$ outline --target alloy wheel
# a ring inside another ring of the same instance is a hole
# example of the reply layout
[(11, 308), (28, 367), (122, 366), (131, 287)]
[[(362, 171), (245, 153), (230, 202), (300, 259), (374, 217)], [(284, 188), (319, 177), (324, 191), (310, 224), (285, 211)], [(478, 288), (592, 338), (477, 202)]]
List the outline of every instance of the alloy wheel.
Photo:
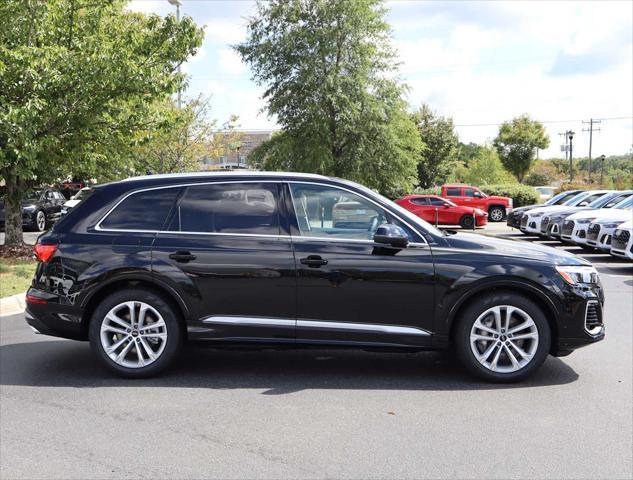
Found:
[(36, 226), (38, 230), (40, 232), (45, 230), (46, 222), (46, 220), (45, 215), (43, 211), (38, 211), (36, 215)]
[(534, 321), (526, 312), (519, 308), (509, 305), (500, 305), (488, 309), (479, 316), (471, 328), (470, 339), (471, 350), (476, 359), (487, 369), (497, 373), (511, 373), (522, 369), (530, 363), (537, 351), (539, 340), (538, 330)]
[(503, 211), (497, 208), (490, 210), (490, 219), (496, 222), (501, 221), (503, 218)]
[(136, 301), (129, 301), (117, 305), (108, 312), (103, 320), (100, 330), (100, 336), (101, 344), (106, 354), (117, 364), (129, 368), (143, 368), (153, 363), (160, 357), (164, 350), (167, 342), (167, 326), (161, 314), (154, 308), (147, 303)]

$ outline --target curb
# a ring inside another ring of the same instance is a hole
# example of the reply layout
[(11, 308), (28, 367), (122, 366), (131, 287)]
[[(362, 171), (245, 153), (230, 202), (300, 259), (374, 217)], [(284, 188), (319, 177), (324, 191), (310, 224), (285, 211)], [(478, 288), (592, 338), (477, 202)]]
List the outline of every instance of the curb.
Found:
[(17, 314), (25, 312), (25, 292), (8, 297), (0, 298), (0, 318), (3, 317)]

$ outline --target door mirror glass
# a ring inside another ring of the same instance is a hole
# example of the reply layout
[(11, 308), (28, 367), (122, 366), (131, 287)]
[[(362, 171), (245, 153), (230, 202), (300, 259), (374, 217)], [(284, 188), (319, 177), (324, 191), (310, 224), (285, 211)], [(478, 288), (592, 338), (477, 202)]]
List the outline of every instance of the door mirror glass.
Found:
[(382, 224), (377, 229), (373, 238), (376, 243), (385, 244), (398, 248), (405, 248), (408, 244), (408, 235), (401, 227), (391, 224)]
[(584, 201), (578, 204), (580, 205), (577, 206), (583, 207), (588, 205), (588, 202)]

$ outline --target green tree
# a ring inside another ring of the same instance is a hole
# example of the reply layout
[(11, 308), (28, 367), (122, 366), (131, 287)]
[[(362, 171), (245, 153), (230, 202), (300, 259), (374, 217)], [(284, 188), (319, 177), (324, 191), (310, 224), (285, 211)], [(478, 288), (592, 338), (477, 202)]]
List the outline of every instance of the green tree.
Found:
[(435, 115), (428, 105), (423, 104), (419, 110), (412, 114), (412, 118), (418, 129), (421, 139), (425, 146), (418, 158), (417, 166), (419, 183), (422, 188), (426, 188), (445, 182), (457, 165), (458, 149), (458, 138), (455, 132), (452, 119)]
[(471, 159), (467, 167), (460, 170), (460, 180), (466, 183), (477, 185), (513, 183), (515, 181), (511, 174), (505, 169), (495, 149), (488, 147), (480, 147), (479, 152), (475, 158)]
[(0, 5), (0, 172), (6, 183), (6, 244), (16, 244), (22, 241), (20, 210), (21, 197), (32, 184), (53, 182), (80, 169), (83, 174), (115, 175), (125, 170), (120, 161), (130, 156), (124, 153), (130, 146), (136, 132), (148, 126), (148, 114), (154, 101), (164, 98), (182, 86), (184, 78), (176, 70), (201, 44), (203, 33), (188, 16), (177, 22), (173, 15), (164, 18), (128, 12), (123, 0), (94, 1), (90, 0), (4, 0)]
[(217, 132), (216, 121), (210, 118), (210, 98), (201, 95), (186, 101), (179, 109), (171, 97), (153, 105), (152, 115), (156, 122), (151, 122), (150, 127), (138, 133), (139, 139), (132, 150), (131, 166), (136, 172), (167, 173), (199, 170), (201, 161), (205, 157), (216, 158), (226, 153), (226, 149), (234, 145), (239, 145), (241, 134), (235, 130), (236, 116), (232, 116), (223, 126), (221, 134)]
[(549, 138), (544, 127), (540, 122), (531, 120), (528, 115), (523, 115), (513, 119), (511, 122), (506, 122), (501, 125), (497, 136), (494, 141), (494, 145), (497, 150), (506, 169), (516, 176), (517, 180), (521, 183), (532, 166), (535, 160), (536, 149), (546, 149), (549, 145)]
[(249, 19), (247, 40), (236, 47), (243, 60), (251, 66), (256, 83), (267, 86), (264, 94), (269, 114), (275, 115), (283, 130), (252, 155), (252, 160), (266, 168), (322, 173), (359, 181), (388, 195), (410, 190), (416, 182), (416, 158), (422, 146), (413, 124), (406, 113), (403, 98), (404, 87), (392, 78), (396, 68), (395, 54), (390, 44), (390, 29), (385, 20), (386, 11), (379, 0), (345, 0), (334, 2), (327, 0), (273, 0), (269, 2), (258, 1), (256, 14)]
[(482, 149), (487, 147), (471, 142), (467, 144), (459, 142), (458, 147), (458, 161), (464, 165), (468, 165), (471, 160), (477, 157)]

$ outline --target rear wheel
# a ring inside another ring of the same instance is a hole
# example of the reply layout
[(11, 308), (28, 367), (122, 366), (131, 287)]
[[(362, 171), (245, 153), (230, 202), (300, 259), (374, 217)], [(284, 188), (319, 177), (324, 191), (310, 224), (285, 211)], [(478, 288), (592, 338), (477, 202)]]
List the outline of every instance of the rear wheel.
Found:
[(472, 229), (474, 225), (474, 219), (472, 215), (465, 215), (460, 219), (460, 226), (465, 229)]
[(498, 206), (494, 206), (489, 209), (489, 217), (491, 221), (496, 222), (500, 222), (504, 219), (505, 214), (504, 210), (500, 207)]
[(470, 373), (489, 381), (503, 383), (523, 380), (533, 373), (542, 365), (550, 349), (551, 337), (550, 329), (544, 314), (538, 306), (528, 299), (520, 295), (505, 292), (488, 294), (467, 307), (459, 320), (454, 339), (458, 357)]
[(171, 364), (181, 348), (182, 336), (180, 325), (174, 309), (161, 297), (155, 293), (144, 289), (132, 289), (117, 292), (105, 298), (94, 311), (89, 328), (89, 335), (91, 346), (98, 358), (107, 368), (121, 376), (132, 378), (140, 378), (155, 375)]

